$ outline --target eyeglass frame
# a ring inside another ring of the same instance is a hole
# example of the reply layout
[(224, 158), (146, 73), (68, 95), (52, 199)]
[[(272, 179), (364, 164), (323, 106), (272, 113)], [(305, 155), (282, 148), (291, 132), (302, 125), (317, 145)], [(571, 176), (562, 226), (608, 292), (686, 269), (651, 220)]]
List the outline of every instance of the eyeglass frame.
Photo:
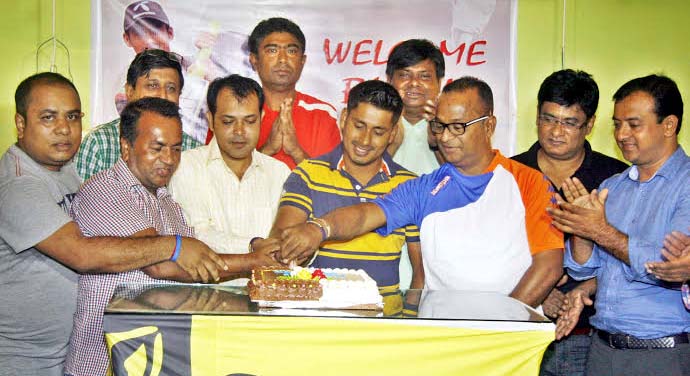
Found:
[[(457, 122), (445, 123), (435, 119), (429, 121), (429, 128), (432, 134), (437, 135), (441, 135), (447, 128), (451, 134), (455, 136), (459, 136), (465, 134), (466, 128), (473, 124), (486, 120), (493, 115), (489, 114), (471, 120), (466, 122)], [(441, 130), (438, 132), (434, 131), (434, 123), (441, 124)], [(457, 129), (462, 129), (462, 131), (457, 131)], [(463, 128), (457, 128), (458, 126)], [(456, 131), (452, 130), (456, 128)]]
[(589, 120), (589, 119), (584, 120), (581, 124), (575, 124), (552, 116), (547, 114), (541, 114), (537, 116), (538, 124), (543, 127), (545, 126), (552, 127), (556, 125), (561, 125), (564, 129), (572, 131), (580, 130), (586, 126)]

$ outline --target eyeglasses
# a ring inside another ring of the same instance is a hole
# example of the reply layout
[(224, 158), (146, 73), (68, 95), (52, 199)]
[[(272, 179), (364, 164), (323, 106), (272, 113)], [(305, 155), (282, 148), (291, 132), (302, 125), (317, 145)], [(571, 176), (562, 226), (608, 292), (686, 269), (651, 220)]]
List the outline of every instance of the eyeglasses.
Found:
[(538, 122), (540, 126), (545, 127), (553, 127), (559, 124), (564, 126), (565, 129), (573, 131), (578, 130), (585, 126), (587, 122), (586, 120), (581, 123), (576, 122), (571, 120), (562, 120), (549, 115), (540, 115), (538, 118)]
[(464, 134), (466, 130), (466, 128), (475, 123), (488, 119), (491, 115), (486, 115), (481, 117), (474, 119), (464, 123), (460, 122), (444, 123), (436, 119), (429, 121), (429, 127), (432, 133), (436, 135), (442, 134), (446, 128), (449, 130), (452, 135), (458, 136)]

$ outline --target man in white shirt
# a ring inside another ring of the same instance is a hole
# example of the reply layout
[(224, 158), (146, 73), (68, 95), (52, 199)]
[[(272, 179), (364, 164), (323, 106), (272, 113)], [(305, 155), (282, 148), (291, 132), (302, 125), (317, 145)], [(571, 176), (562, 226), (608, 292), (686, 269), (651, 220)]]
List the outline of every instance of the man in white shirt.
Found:
[(183, 152), (181, 162), (169, 185), (173, 197), (182, 207), (187, 221), (195, 230), (198, 238), (220, 253), (245, 253), (252, 247), (256, 249), (266, 246), (275, 246), (274, 241), (255, 238), (268, 236), (278, 206), (283, 184), (290, 172), (285, 164), (256, 150), (261, 121), (261, 110), (264, 103), (263, 91), (256, 81), (235, 74), (212, 81), (207, 94), (209, 112), (207, 116), (210, 127), (215, 135), (208, 145)]
[(435, 103), (438, 97), (445, 72), (445, 65), (444, 58), (440, 50), (432, 42), (422, 39), (411, 39), (400, 43), (391, 51), (386, 68), (387, 81), (397, 89), (403, 101), (403, 113), (401, 117), (402, 130), (388, 149), (389, 154), (393, 157), (394, 161), (418, 175), (427, 174), (438, 168), (441, 163), (445, 162), (438, 149), (435, 137), (428, 132), (428, 119), (434, 116), (427, 113), (425, 107)]

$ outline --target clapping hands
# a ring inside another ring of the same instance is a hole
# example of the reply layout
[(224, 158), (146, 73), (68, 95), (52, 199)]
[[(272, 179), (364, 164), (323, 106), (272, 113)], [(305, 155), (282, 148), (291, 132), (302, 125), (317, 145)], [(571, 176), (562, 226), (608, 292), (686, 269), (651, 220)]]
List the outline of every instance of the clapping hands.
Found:
[(678, 231), (674, 231), (666, 236), (663, 243), (663, 247), (661, 251), (662, 258), (667, 261), (651, 262), (645, 264), (648, 273), (653, 274), (656, 278), (672, 282), (684, 282), (690, 280), (690, 236)]

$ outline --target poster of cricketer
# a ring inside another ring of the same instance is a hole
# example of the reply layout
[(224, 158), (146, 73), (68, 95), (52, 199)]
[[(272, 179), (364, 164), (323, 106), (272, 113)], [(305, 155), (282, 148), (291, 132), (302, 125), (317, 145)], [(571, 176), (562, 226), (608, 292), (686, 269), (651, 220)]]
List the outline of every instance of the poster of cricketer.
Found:
[(126, 103), (124, 92), (127, 68), (136, 53), (148, 48), (158, 48), (174, 52), (182, 56), (184, 81), (180, 102), (185, 132), (202, 142), (207, 135), (205, 94), (209, 83), (214, 78), (234, 73), (258, 79), (249, 62), (248, 36), (259, 21), (272, 17), (285, 17), (299, 25), (306, 37), (306, 63), (296, 89), (330, 103), (339, 111), (343, 108), (350, 88), (363, 80), (372, 79), (386, 80), (385, 67), (390, 50), (401, 41), (414, 38), (428, 39), (440, 48), (445, 58), (446, 72), (441, 85), (465, 75), (475, 76), (486, 81), (493, 88), (495, 113), (498, 123), (492, 144), (506, 155), (514, 155), (516, 132), (515, 115), (516, 81), (515, 77), (516, 19), (516, 0), (351, 0), (339, 2), (325, 2), (314, 0), (272, 1), (236, 0), (229, 2), (222, 0), (143, 0), (92, 0), (92, 126), (114, 120)]

